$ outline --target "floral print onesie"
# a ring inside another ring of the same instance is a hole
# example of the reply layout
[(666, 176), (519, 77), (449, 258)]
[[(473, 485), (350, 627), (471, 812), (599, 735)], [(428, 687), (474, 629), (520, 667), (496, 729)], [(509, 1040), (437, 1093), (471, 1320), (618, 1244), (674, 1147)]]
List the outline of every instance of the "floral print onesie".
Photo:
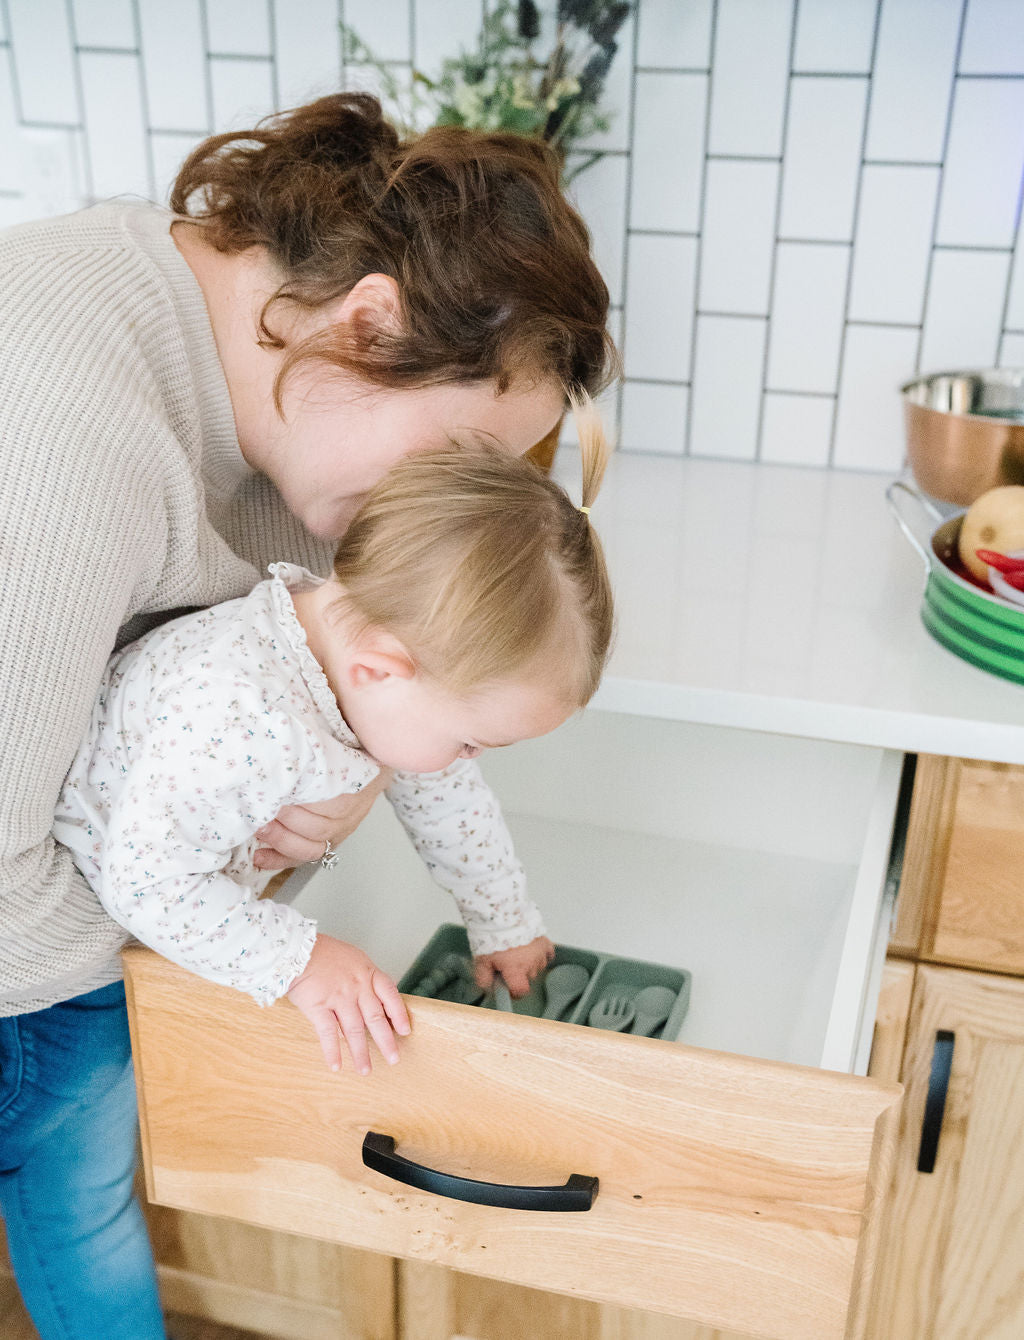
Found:
[[(311, 803), (362, 789), (380, 770), (349, 729), (296, 616), (289, 589), (320, 581), (300, 567), (277, 563), (249, 595), (170, 621), (117, 653), (108, 664), (87, 733), (61, 791), (52, 834), (63, 843), (111, 916), (148, 946), (208, 979), (247, 991), (262, 1005), (280, 997), (305, 967), (313, 946), (317, 925), (289, 906), (257, 898), (265, 876), (254, 867), (255, 833), (286, 805)], [(544, 933), (539, 911), (526, 894), (525, 881), (496, 800), (473, 761), (461, 759), (437, 774), (396, 773), (386, 793), (436, 883), (453, 893), (476, 955), (522, 945)]]

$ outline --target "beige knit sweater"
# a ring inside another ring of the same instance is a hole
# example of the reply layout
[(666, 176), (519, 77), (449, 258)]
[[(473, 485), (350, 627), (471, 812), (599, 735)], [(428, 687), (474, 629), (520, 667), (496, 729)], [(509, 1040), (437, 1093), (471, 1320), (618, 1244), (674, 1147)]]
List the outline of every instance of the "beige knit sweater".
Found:
[(269, 480), (250, 471), (239, 450), (231, 406), (200, 288), (169, 236), (170, 214), (152, 205), (116, 203), (0, 232), (0, 957), (0, 1016), (33, 1011), (109, 983), (121, 976), (117, 953), (128, 934), (109, 918), (50, 831), (60, 786), (87, 726), (104, 665), (113, 649), (186, 607), (203, 606), (247, 593), (273, 560), (292, 561), (326, 574), (332, 550), (291, 516)]

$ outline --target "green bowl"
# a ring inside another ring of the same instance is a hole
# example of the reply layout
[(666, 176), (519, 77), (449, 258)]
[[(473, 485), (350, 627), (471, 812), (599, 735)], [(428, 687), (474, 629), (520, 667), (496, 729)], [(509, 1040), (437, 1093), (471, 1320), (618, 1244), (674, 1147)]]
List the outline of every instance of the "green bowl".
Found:
[(975, 666), (1012, 682), (1024, 684), (1024, 609), (996, 595), (987, 593), (962, 576), (957, 544), (963, 517), (958, 516), (942, 524), (932, 536), (931, 546), (936, 561), (930, 561), (922, 608), (922, 619), (927, 630), (941, 645)]

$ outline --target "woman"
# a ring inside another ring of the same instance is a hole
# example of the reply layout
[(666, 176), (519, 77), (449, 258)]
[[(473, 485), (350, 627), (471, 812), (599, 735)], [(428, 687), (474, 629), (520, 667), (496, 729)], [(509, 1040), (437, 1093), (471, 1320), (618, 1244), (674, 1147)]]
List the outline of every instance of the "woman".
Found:
[[(154, 206), (116, 203), (0, 234), (0, 499), (4, 594), (0, 615), (4, 736), (0, 801), (0, 1201), (19, 1284), (43, 1340), (150, 1340), (163, 1334), (145, 1228), (131, 1193), (136, 1117), (118, 952), (126, 934), (105, 916), (63, 849), (48, 837), (56, 797), (86, 722), (110, 650), (180, 611), (245, 594), (276, 559), (328, 572), (334, 544), (364, 493), (399, 456), (465, 434), (484, 436), (522, 454), (558, 421), (568, 391), (600, 389), (609, 363), (606, 290), (590, 257), (586, 228), (559, 193), (555, 163), (541, 144), (517, 138), (439, 129), (402, 144), (370, 96), (343, 94), (319, 100), (246, 132), (212, 137), (185, 162), (171, 197), (173, 216)], [(266, 869), (319, 858), (356, 825), (372, 798), (345, 797), (332, 806), (284, 811), (264, 832)]]

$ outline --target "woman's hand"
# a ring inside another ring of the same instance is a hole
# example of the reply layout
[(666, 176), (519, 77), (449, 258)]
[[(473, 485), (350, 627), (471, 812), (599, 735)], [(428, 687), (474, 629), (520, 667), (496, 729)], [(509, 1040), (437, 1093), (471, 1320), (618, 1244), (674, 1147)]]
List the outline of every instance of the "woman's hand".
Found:
[(391, 781), (391, 770), (384, 769), (361, 792), (344, 794), (332, 800), (301, 806), (285, 806), (276, 818), (259, 830), (255, 835), (262, 844), (254, 855), (254, 866), (263, 871), (280, 870), (320, 859), (325, 853), (327, 840), (336, 847), (351, 835), (367, 815), (377, 797)]
[(555, 946), (546, 936), (540, 936), (526, 945), (475, 957), (474, 974), (477, 985), (486, 991), (491, 987), (496, 973), (500, 974), (513, 998), (523, 997), (529, 991), (531, 981), (544, 969), (554, 956)]
[(368, 1032), (389, 1064), (395, 1064), (400, 1059), (394, 1032), (407, 1036), (411, 1027), (403, 1000), (394, 982), (376, 967), (362, 949), (319, 933), (306, 968), (287, 990), (288, 997), (309, 1020), (317, 1034), (327, 1064), (334, 1071), (341, 1069), (342, 1057), (339, 1032), (344, 1035), (356, 1072), (368, 1076), (371, 1067), (367, 1037)]

